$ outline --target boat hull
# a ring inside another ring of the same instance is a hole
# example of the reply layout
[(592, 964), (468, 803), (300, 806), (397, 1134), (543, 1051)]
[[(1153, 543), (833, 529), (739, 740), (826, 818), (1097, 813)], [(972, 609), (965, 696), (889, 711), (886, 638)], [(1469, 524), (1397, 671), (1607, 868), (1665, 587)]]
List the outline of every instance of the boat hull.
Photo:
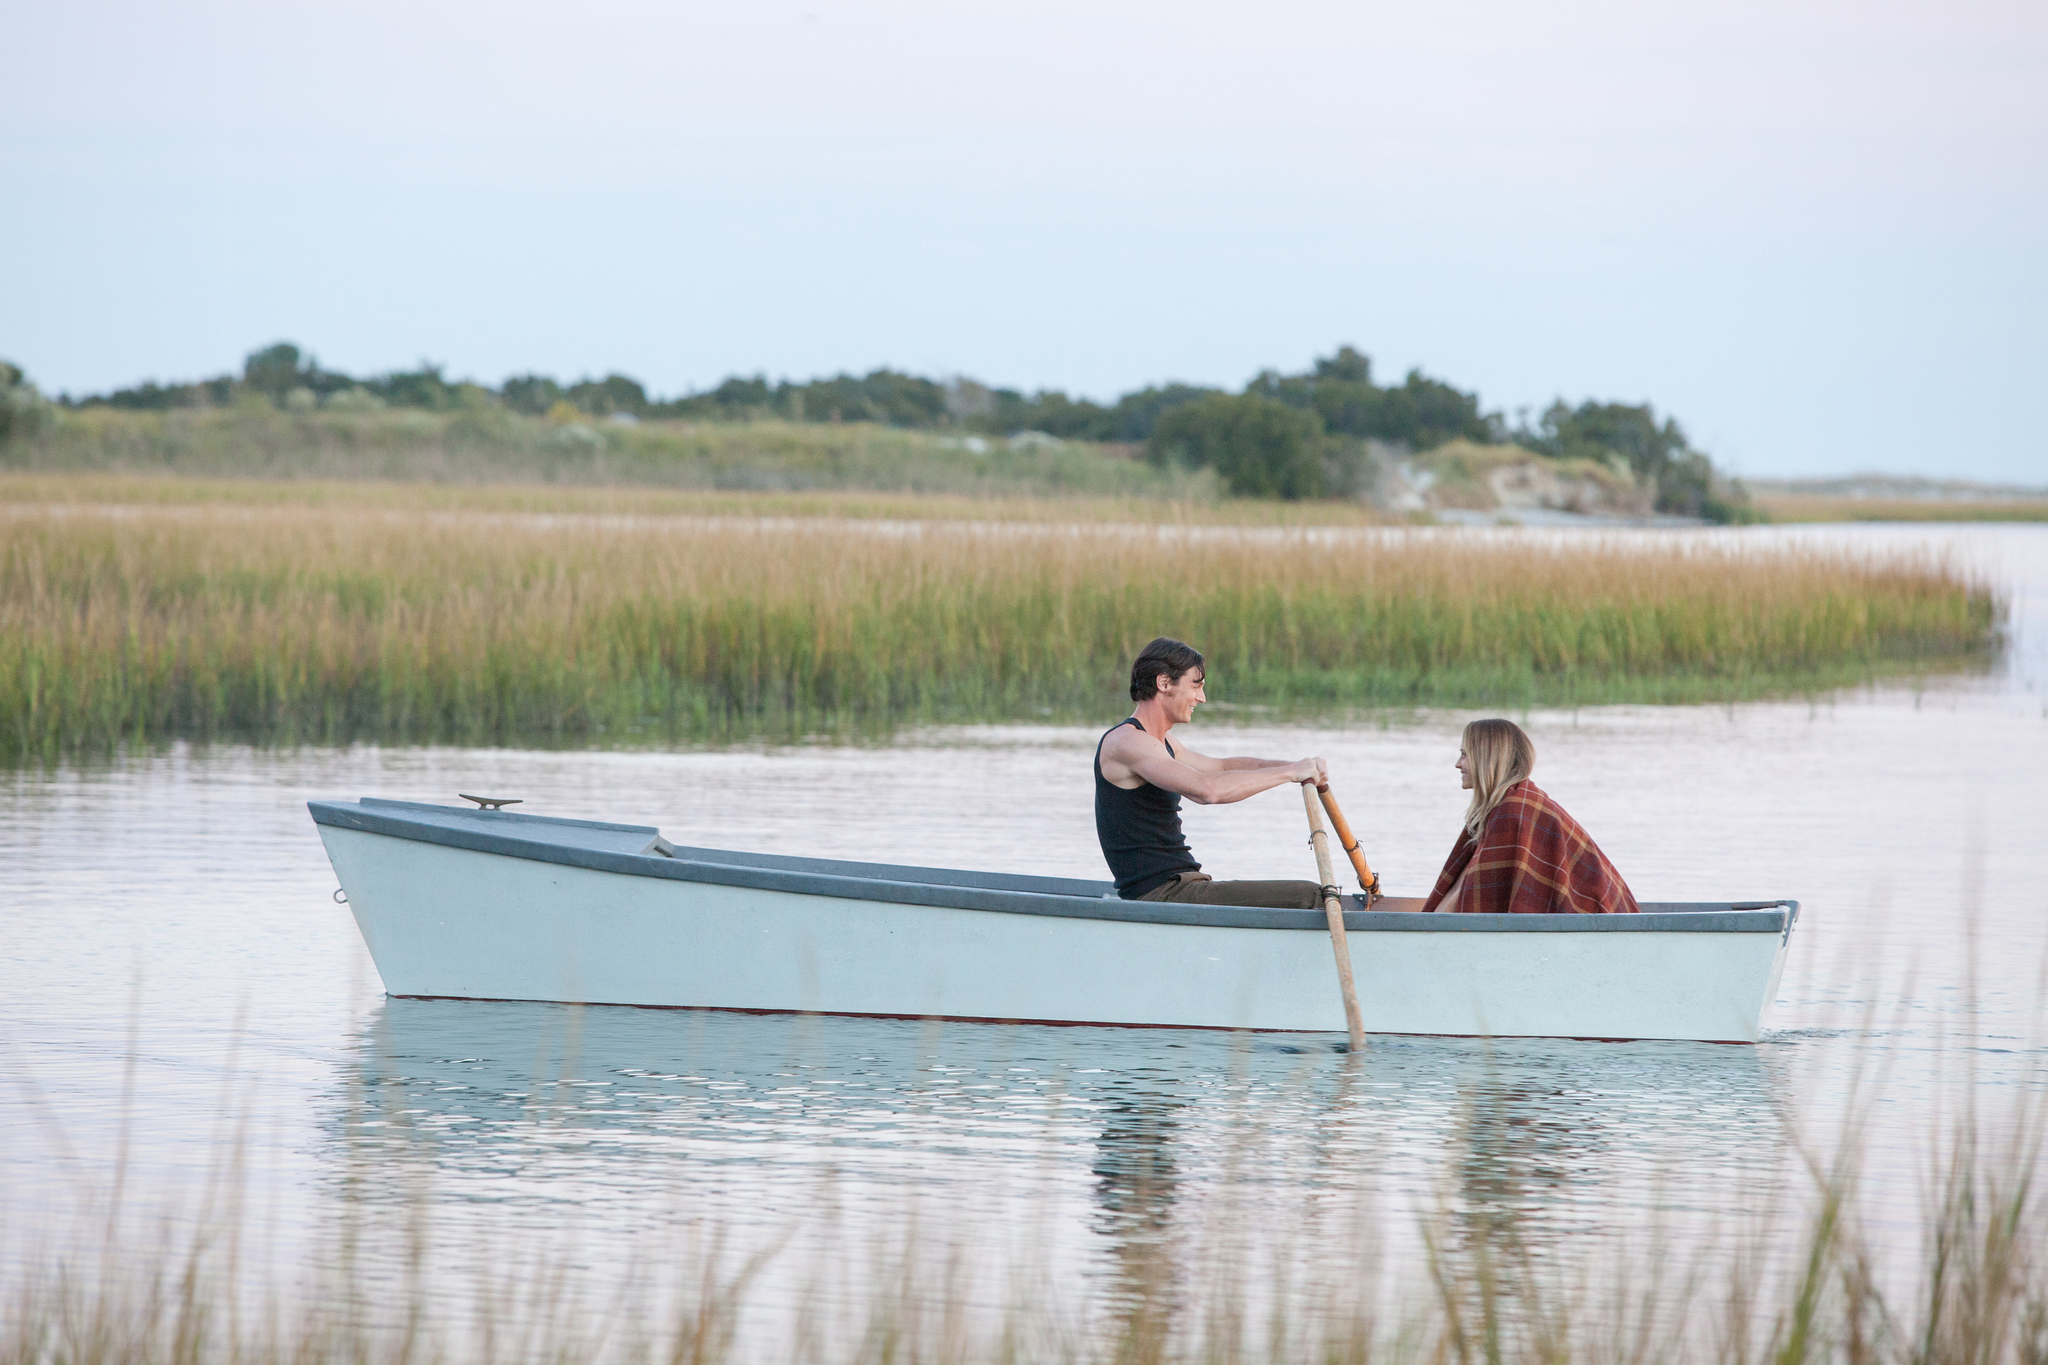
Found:
[[(907, 903), (907, 898), (946, 900), (948, 891), (913, 887), (892, 900), (863, 884), (856, 895), (829, 894), (833, 877), (811, 878), (822, 890), (777, 890), (769, 873), (720, 882), (683, 876), (652, 854), (641, 857), (659, 876), (322, 822), (320, 833), (386, 988), (392, 995), (959, 1019), (1289, 1031), (1340, 1031), (1345, 1027), (1328, 932), (1298, 914), (1274, 928), (1247, 910), (1243, 922), (1177, 923), (1128, 918), (1126, 904), (1047, 895), (1053, 909), (1014, 913), (957, 904)], [(1438, 923), (1475, 917), (1353, 914), (1347, 940), (1368, 1032), (1753, 1042), (1784, 961), (1792, 918), (1786, 911), (1780, 932), (1669, 928), (1631, 932), (1448, 931)], [(629, 865), (630, 854), (581, 859)]]

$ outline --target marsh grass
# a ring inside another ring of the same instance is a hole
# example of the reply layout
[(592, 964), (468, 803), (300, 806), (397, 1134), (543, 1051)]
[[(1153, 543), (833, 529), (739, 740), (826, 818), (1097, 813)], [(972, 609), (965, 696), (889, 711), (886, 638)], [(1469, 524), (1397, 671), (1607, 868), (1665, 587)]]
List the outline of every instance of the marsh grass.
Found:
[(638, 744), (821, 732), (880, 733), (905, 722), (1100, 717), (1119, 712), (1132, 651), (1162, 632), (1197, 641), (1211, 656), (1211, 698), (1283, 708), (1734, 700), (1980, 665), (1996, 646), (2001, 604), (1988, 585), (1925, 554), (1872, 558), (1836, 550), (1434, 533), (784, 519), (558, 516), (287, 505), (86, 506), (15, 503), (0, 516), (0, 751), (29, 758), (179, 737), (335, 742), (351, 740)]
[[(0, 1365), (396, 1365), (588, 1362), (681, 1365), (793, 1361), (813, 1365), (1366, 1365), (1653, 1365), (2039, 1365), (2048, 1358), (2048, 1224), (2036, 1180), (2042, 1130), (2039, 1094), (2025, 1093), (1994, 1115), (1965, 1108), (1927, 1133), (1921, 1224), (1880, 1241), (1859, 1184), (1866, 1130), (1852, 1112), (1827, 1146), (1795, 1131), (1784, 1197), (1794, 1212), (1766, 1230), (1726, 1217), (1580, 1239), (1532, 1237), (1512, 1199), (1498, 1198), (1488, 1174), (1512, 1165), (1493, 1081), (1470, 1087), (1464, 1121), (1443, 1147), (1441, 1198), (1416, 1227), (1420, 1258), (1390, 1258), (1382, 1242), (1395, 1215), (1376, 1204), (1369, 1171), (1335, 1169), (1285, 1230), (1272, 1228), (1257, 1179), (1278, 1138), (1250, 1107), (1238, 1117), (1221, 1200), (1202, 1218), (1153, 1216), (1146, 1170), (1125, 1170), (1123, 1248), (1097, 1289), (1079, 1291), (1052, 1266), (991, 1258), (986, 1236), (922, 1215), (913, 1181), (887, 1228), (856, 1235), (838, 1224), (828, 1172), (805, 1219), (823, 1224), (828, 1261), (797, 1266), (784, 1234), (746, 1252), (679, 1202), (672, 1215), (689, 1233), (665, 1251), (593, 1245), (568, 1233), (479, 1238), (481, 1252), (459, 1273), (441, 1267), (431, 1226), (433, 1141), (425, 1134), (341, 1154), (345, 1167), (398, 1166), (406, 1194), (394, 1221), (369, 1217), (350, 1178), (314, 1251), (251, 1269), (243, 1245), (243, 1159), (221, 1160), (194, 1216), (163, 1221), (157, 1236), (131, 1240), (118, 1216), (120, 1169), (104, 1173), (87, 1234), (64, 1253), (24, 1253), (17, 1224), (0, 1294)], [(592, 1289), (591, 1265), (607, 1258), (638, 1258), (612, 1289)], [(1343, 1080), (1327, 1122), (1343, 1124)]]

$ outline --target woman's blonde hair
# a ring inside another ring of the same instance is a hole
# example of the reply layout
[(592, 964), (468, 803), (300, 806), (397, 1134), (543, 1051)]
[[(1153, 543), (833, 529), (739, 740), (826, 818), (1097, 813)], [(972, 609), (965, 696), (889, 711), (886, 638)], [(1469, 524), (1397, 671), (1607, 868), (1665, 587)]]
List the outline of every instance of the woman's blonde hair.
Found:
[(1532, 776), (1535, 755), (1533, 743), (1519, 726), (1505, 719), (1487, 719), (1470, 722), (1465, 728), (1460, 743), (1468, 760), (1473, 783), (1472, 797), (1464, 825), (1473, 838), (1478, 838), (1485, 821), (1511, 786)]

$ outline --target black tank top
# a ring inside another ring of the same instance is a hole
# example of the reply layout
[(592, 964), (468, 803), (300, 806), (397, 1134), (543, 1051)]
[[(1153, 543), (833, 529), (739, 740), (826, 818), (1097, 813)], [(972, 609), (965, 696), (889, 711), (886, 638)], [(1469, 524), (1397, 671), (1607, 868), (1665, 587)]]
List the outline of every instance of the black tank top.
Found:
[(1144, 781), (1136, 789), (1123, 789), (1105, 780), (1100, 763), (1102, 742), (1123, 725), (1142, 727), (1134, 716), (1110, 728), (1099, 740), (1094, 762), (1096, 823), (1102, 851), (1122, 899), (1136, 899), (1170, 880), (1176, 873), (1199, 870), (1180, 826), (1180, 796)]

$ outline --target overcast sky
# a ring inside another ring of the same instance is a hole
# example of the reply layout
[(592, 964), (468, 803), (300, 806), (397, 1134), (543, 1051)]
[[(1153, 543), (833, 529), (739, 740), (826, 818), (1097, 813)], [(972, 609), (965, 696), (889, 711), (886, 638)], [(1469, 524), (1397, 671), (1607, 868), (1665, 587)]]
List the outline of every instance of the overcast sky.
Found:
[(253, 346), (289, 338), (354, 373), (440, 360), (456, 376), (627, 374), (668, 395), (741, 372), (798, 377), (884, 365), (1106, 397), (1152, 380), (1240, 384), (1262, 367), (1297, 368), (1346, 341), (1369, 352), (1383, 381), (1419, 365), (1509, 412), (1561, 396), (1655, 401), (1726, 465), (1755, 476), (1874, 469), (2048, 483), (2048, 4), (1798, 0), (1422, 0), (1343, 4), (696, 4), (69, 0), (9, 8), (0, 111), (0, 348), (46, 389), (78, 391), (232, 370)]

